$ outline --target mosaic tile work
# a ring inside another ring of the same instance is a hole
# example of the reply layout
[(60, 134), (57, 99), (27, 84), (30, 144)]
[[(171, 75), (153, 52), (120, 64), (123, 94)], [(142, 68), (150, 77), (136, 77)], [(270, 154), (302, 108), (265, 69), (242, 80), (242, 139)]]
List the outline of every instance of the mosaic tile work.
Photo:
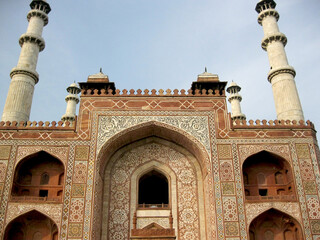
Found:
[(86, 182), (87, 170), (87, 162), (85, 161), (76, 161), (75, 164), (73, 178), (73, 183), (84, 183)]
[(76, 146), (75, 155), (75, 160), (88, 160), (89, 154), (89, 146)]
[(7, 161), (1, 160), (0, 161), (0, 182), (4, 182), (5, 180), (7, 165)]
[(311, 195), (318, 194), (318, 189), (315, 181), (304, 181), (304, 184), (303, 182), (304, 186), (305, 194), (309, 194)]
[(312, 220), (310, 221), (311, 225), (311, 230), (313, 234), (320, 234), (320, 220)]
[(222, 194), (225, 195), (235, 195), (235, 186), (233, 182), (223, 182), (222, 185)]
[(236, 198), (234, 197), (223, 197), (223, 201), (224, 219), (226, 221), (238, 221), (237, 206)]
[(82, 198), (73, 198), (71, 201), (70, 210), (69, 221), (72, 222), (81, 222), (83, 221), (84, 209), (84, 199)]
[(10, 156), (10, 154), (11, 146), (0, 146), (0, 160), (8, 160)]
[(320, 207), (319, 200), (317, 195), (307, 195), (307, 206), (309, 214), (310, 219), (320, 219)]
[(310, 158), (310, 154), (308, 145), (306, 144), (296, 144), (296, 152), (299, 159)]
[(239, 235), (239, 226), (238, 222), (225, 222), (225, 235), (228, 236), (235, 236)]
[(232, 157), (231, 149), (231, 145), (222, 145), (220, 144), (216, 147), (218, 147), (218, 155), (219, 159), (231, 159)]
[(73, 184), (72, 187), (72, 197), (75, 198), (81, 197), (85, 197), (85, 184)]
[(228, 161), (226, 160), (222, 161), (220, 161), (220, 176), (222, 181), (234, 181), (233, 165), (231, 160)]
[(76, 237), (77, 238), (82, 237), (82, 224), (80, 223), (69, 223), (68, 236), (68, 237), (72, 238)]

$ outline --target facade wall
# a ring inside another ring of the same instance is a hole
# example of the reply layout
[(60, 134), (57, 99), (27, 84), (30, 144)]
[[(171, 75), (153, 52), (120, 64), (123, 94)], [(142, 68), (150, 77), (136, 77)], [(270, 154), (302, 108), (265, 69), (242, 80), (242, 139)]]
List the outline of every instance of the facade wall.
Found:
[[(58, 226), (60, 239), (100, 239), (102, 228), (101, 223), (107, 219), (101, 212), (101, 207), (113, 203), (105, 198), (107, 181), (112, 186), (112, 181), (106, 178), (105, 171), (131, 161), (124, 161), (125, 154), (117, 158), (119, 152), (124, 151), (128, 154), (140, 148), (149, 148), (148, 144), (123, 150), (127, 146), (134, 146), (144, 139), (153, 138), (159, 139), (168, 145), (162, 145), (168, 151), (187, 153), (193, 160), (177, 162), (188, 165), (179, 170), (170, 165), (173, 160), (167, 163), (157, 160), (172, 170), (177, 180), (177, 210), (173, 215), (178, 239), (227, 239), (232, 240), (248, 238), (249, 225), (258, 215), (272, 208), (290, 215), (301, 224), (305, 239), (320, 239), (319, 192), (320, 180), (318, 150), (315, 140), (315, 134), (311, 124), (281, 123), (232, 123), (228, 114), (224, 95), (183, 95), (179, 93), (155, 94), (135, 96), (125, 93), (113, 95), (82, 92), (80, 111), (76, 126), (43, 123), (37, 125), (30, 123), (26, 126), (4, 123), (0, 123), (0, 192), (1, 196), (0, 227), (2, 235), (9, 223), (19, 216), (32, 210), (37, 210), (50, 218)], [(65, 170), (63, 201), (51, 203), (45, 202), (14, 202), (10, 200), (11, 190), (14, 172), (19, 161), (38, 151), (45, 151), (63, 162)], [(249, 202), (245, 200), (242, 172), (243, 162), (250, 156), (261, 151), (268, 151), (285, 159), (292, 167), (298, 201), (271, 201)], [(203, 190), (202, 196), (195, 190), (194, 195), (198, 196), (197, 209), (192, 209), (193, 215), (186, 214), (190, 209), (179, 196), (180, 187), (185, 183), (178, 181), (185, 175), (185, 182), (191, 175), (198, 179), (197, 186), (201, 183)], [(184, 227), (188, 217), (194, 219), (198, 231), (193, 231), (194, 236), (187, 236)], [(144, 149), (134, 155), (145, 153), (145, 159), (134, 163), (133, 169), (147, 161), (154, 161), (147, 154), (149, 150)], [(133, 210), (126, 217), (123, 223), (131, 226)], [(191, 173), (184, 175), (189, 168), (190, 161), (193, 165)], [(130, 208), (134, 209), (134, 203), (126, 202)]]

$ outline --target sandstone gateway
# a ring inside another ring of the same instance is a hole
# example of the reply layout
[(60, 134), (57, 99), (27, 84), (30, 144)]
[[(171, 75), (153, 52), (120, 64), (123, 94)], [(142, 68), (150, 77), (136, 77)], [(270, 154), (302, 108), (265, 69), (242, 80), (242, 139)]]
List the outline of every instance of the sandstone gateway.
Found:
[[(20, 39), (21, 53), (17, 65), (11, 72), (11, 82), (0, 125), (0, 226), (1, 238), (7, 240), (107, 239), (208, 240), (220, 239), (281, 240), (320, 240), (319, 167), (319, 151), (316, 140), (314, 126), (309, 121), (305, 122), (295, 83), (295, 70), (288, 63), (284, 47), (288, 38), (279, 31), (277, 23), (279, 17), (274, 0), (261, 0), (257, 5), (258, 20), (264, 31), (262, 46), (268, 54), (271, 68), (268, 77), (273, 90), (277, 114), (277, 121), (247, 121), (240, 107), (241, 97), (237, 83), (232, 83), (226, 88), (227, 82), (220, 81), (218, 75), (205, 72), (200, 74), (189, 90), (143, 90), (119, 90), (103, 72), (89, 76), (86, 82), (71, 84), (68, 88), (66, 113), (59, 122), (30, 122), (29, 118), (34, 88), (39, 79), (36, 70), (38, 55), (45, 47), (41, 32), (46, 25), (51, 8), (45, 0), (33, 0), (30, 5), (31, 10), (28, 14), (29, 25), (27, 31)], [(227, 109), (227, 99), (231, 104), (231, 114)], [(79, 113), (76, 117), (76, 106), (79, 102), (80, 106)], [(226, 100), (226, 90), (230, 94)]]

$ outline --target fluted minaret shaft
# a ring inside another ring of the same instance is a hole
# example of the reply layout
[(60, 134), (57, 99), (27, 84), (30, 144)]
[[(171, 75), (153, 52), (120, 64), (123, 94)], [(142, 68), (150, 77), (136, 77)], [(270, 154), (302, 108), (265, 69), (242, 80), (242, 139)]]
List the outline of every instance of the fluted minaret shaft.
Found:
[(51, 11), (50, 5), (43, 0), (33, 0), (30, 5), (31, 9), (27, 16), (29, 23), (27, 30), (27, 32), (20, 37), (19, 42), (21, 47), (21, 51), (17, 66), (10, 72), (11, 81), (5, 105), (2, 117), (2, 121), (28, 121), (31, 109), (34, 87), (39, 80), (39, 76), (36, 70), (39, 52), (41, 52), (45, 47), (45, 43), (42, 37), (43, 28), (48, 22), (48, 18), (47, 14)]
[(242, 113), (240, 103), (242, 99), (242, 97), (239, 93), (241, 89), (236, 83), (232, 82), (228, 88), (227, 87), (227, 92), (230, 94), (228, 98), (229, 103), (230, 101), (231, 107), (231, 119), (234, 120), (245, 120), (246, 118), (245, 114)]
[(280, 31), (277, 23), (279, 18), (279, 13), (275, 10), (276, 4), (273, 0), (262, 0), (256, 5), (256, 10), (259, 14), (258, 19), (259, 24), (262, 25), (264, 33), (264, 37), (262, 41), (262, 48), (267, 51), (270, 65), (270, 71), (268, 75), (268, 79), (272, 85), (273, 93), (278, 120), (304, 120), (303, 113), (299, 97), (294, 78), (296, 74), (294, 68), (289, 65), (285, 50), (285, 46), (287, 42), (286, 36), (282, 33)]
[(61, 120), (63, 121), (67, 121), (72, 122), (75, 120), (76, 116), (76, 106), (79, 102), (79, 99), (78, 94), (82, 91), (76, 83), (72, 83), (67, 89), (67, 92), (70, 93), (66, 96), (65, 101), (67, 102), (66, 113), (62, 116)]

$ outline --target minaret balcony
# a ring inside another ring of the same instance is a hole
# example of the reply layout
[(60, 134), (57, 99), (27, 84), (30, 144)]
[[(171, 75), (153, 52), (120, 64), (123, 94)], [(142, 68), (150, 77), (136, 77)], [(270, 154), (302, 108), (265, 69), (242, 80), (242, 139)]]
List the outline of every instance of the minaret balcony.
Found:
[(35, 35), (29, 34), (24, 34), (20, 36), (19, 43), (21, 47), (22, 47), (25, 42), (29, 42), (37, 44), (39, 46), (39, 50), (40, 52), (44, 50), (45, 46), (45, 42), (43, 38)]

